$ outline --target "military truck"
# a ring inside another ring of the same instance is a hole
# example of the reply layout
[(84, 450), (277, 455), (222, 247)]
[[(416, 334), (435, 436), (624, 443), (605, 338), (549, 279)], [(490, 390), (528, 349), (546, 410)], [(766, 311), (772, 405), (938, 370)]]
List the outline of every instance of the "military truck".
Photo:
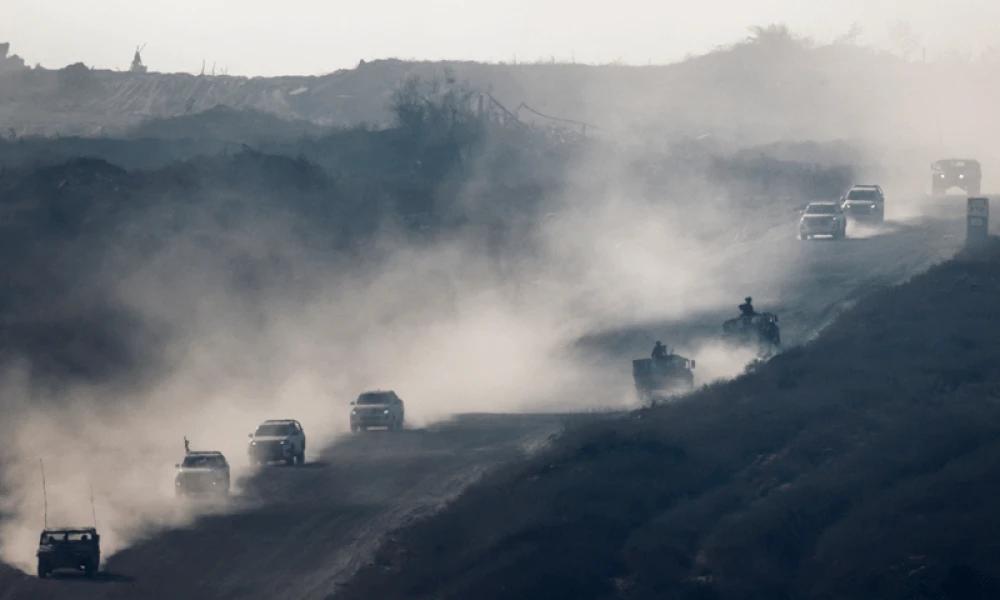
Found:
[(974, 196), (980, 194), (981, 182), (981, 167), (978, 161), (970, 159), (943, 159), (932, 163), (932, 195), (944, 195), (951, 187), (958, 187), (969, 195)]
[(176, 465), (177, 471), (175, 478), (175, 492), (178, 497), (204, 494), (228, 495), (230, 488), (230, 467), (223, 454), (217, 451), (190, 451), (185, 456), (183, 462)]
[(762, 313), (745, 314), (739, 317), (725, 321), (723, 325), (723, 336), (726, 341), (735, 345), (754, 348), (760, 357), (769, 356), (777, 352), (781, 343), (777, 315), (767, 312)]
[(100, 537), (94, 527), (70, 528), (45, 529), (41, 532), (37, 554), (37, 574), (39, 578), (45, 578), (54, 571), (60, 569), (71, 569), (84, 572), (87, 577), (94, 577), (98, 572), (100, 560)]
[(665, 357), (637, 359), (632, 361), (632, 368), (635, 387), (640, 400), (644, 402), (654, 404), (664, 400), (670, 396), (691, 390), (694, 386), (693, 370), (696, 364), (694, 360), (669, 352)]

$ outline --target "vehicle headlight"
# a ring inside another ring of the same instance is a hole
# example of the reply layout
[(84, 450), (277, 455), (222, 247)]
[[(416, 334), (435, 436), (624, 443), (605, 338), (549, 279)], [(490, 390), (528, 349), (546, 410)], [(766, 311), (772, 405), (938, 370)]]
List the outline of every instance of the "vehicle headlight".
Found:
[(254, 446), (256, 445), (256, 441), (254, 440), (253, 439), (250, 443), (250, 446)]
[(358, 412), (357, 409), (352, 409), (351, 414), (353, 415), (357, 415)]
[(286, 440), (280, 440), (279, 443), (281, 445), (287, 445), (288, 443), (288, 441)]
[(386, 409), (382, 412), (386, 415), (388, 415), (390, 411), (387, 409)]
[(959, 179), (964, 179), (964, 174), (959, 174)]
[(943, 173), (938, 176), (943, 179), (944, 177), (945, 179), (945, 175)]

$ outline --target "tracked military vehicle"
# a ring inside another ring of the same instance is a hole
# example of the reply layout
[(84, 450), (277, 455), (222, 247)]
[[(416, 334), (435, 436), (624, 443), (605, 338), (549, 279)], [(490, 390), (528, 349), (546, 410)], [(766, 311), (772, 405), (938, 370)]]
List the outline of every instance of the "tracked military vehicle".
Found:
[(723, 325), (723, 336), (726, 341), (735, 345), (754, 348), (759, 356), (765, 357), (775, 354), (781, 346), (780, 332), (777, 315), (770, 313), (756, 313), (750, 314), (745, 314), (739, 317), (725, 321)]
[(695, 368), (695, 361), (670, 352), (663, 356), (654, 358), (636, 359), (632, 361), (633, 377), (637, 393), (642, 402), (654, 404), (664, 400), (668, 397), (691, 390), (694, 385), (693, 369)]
[(39, 578), (45, 578), (57, 569), (70, 569), (84, 572), (87, 577), (94, 577), (98, 572), (100, 560), (100, 537), (94, 527), (74, 528), (44, 529), (41, 534), (37, 554), (37, 574)]

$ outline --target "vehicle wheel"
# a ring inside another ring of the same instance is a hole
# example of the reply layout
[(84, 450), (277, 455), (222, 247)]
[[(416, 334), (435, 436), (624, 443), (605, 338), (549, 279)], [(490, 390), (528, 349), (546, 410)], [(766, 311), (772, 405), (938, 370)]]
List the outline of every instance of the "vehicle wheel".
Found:
[(359, 431), (359, 429), (358, 425), (354, 424), (351, 424), (350, 427), (350, 431), (353, 433), (355, 433)]
[(298, 454), (297, 457), (297, 462), (299, 466), (305, 465), (305, 461), (304, 450)]
[(94, 578), (97, 573), (98, 569), (98, 565), (94, 562), (90, 562), (84, 566), (85, 576), (89, 578)]
[(49, 575), (49, 571), (47, 566), (44, 562), (39, 562), (37, 566), (37, 574), (38, 578), (43, 579)]

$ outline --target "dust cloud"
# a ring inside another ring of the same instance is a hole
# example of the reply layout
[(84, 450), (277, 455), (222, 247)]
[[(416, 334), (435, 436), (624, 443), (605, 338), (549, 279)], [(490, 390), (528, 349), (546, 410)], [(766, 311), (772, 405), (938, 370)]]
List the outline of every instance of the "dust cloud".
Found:
[[(238, 509), (253, 501), (235, 496), (227, 507), (177, 502), (173, 496), (173, 465), (182, 457), (184, 435), (195, 449), (223, 450), (233, 466), (235, 482), (251, 472), (245, 456), (246, 434), (265, 418), (296, 418), (308, 435), (307, 460), (347, 431), (349, 402), (367, 388), (394, 389), (405, 400), (409, 427), (422, 427), (460, 412), (590, 410), (635, 407), (627, 362), (579, 356), (572, 345), (591, 332), (731, 308), (739, 298), (732, 293), (772, 265), (742, 260), (764, 239), (792, 221), (787, 205), (767, 204), (768, 189), (718, 181), (679, 147), (706, 134), (716, 153), (776, 140), (865, 138), (866, 125), (883, 137), (924, 116), (918, 101), (904, 106), (904, 118), (888, 122), (881, 103), (874, 112), (858, 112), (862, 100), (852, 100), (826, 118), (817, 118), (804, 82), (780, 88), (752, 85), (741, 111), (726, 111), (732, 99), (713, 84), (742, 85), (738, 61), (712, 68), (703, 88), (658, 107), (644, 95), (627, 96), (630, 121), (576, 161), (530, 231), (522, 232), (524, 247), (498, 259), (474, 233), (459, 233), (429, 242), (402, 241), (389, 230), (371, 244), (371, 258), (316, 260), (291, 224), (267, 217), (240, 231), (200, 230), (181, 235), (147, 261), (131, 262), (125, 248), (114, 274), (103, 274), (119, 302), (170, 335), (154, 340), (164, 357), (154, 376), (137, 382), (37, 390), (15, 366), (2, 377), (5, 418), (0, 428), (7, 446), (1, 480), (0, 559), (29, 571), (42, 518), (38, 458), (45, 460), (50, 524), (88, 524), (91, 485), (106, 557), (164, 527), (184, 526), (208, 511)], [(705, 339), (680, 349), (699, 361), (698, 384), (737, 375), (752, 358)], [(778, 62), (793, 77), (808, 67), (786, 39), (751, 48), (762, 66)], [(862, 140), (857, 145), (872, 151), (878, 174), (909, 160)], [(926, 160), (926, 138), (899, 142)], [(749, 126), (732, 129), (723, 118), (731, 112)], [(678, 141), (656, 149), (651, 134)], [(842, 65), (831, 81), (842, 82), (850, 69)], [(979, 101), (963, 96), (977, 114), (985, 114)], [(651, 124), (648, 133), (636, 133), (643, 118)], [(764, 99), (780, 99), (778, 113)]]

